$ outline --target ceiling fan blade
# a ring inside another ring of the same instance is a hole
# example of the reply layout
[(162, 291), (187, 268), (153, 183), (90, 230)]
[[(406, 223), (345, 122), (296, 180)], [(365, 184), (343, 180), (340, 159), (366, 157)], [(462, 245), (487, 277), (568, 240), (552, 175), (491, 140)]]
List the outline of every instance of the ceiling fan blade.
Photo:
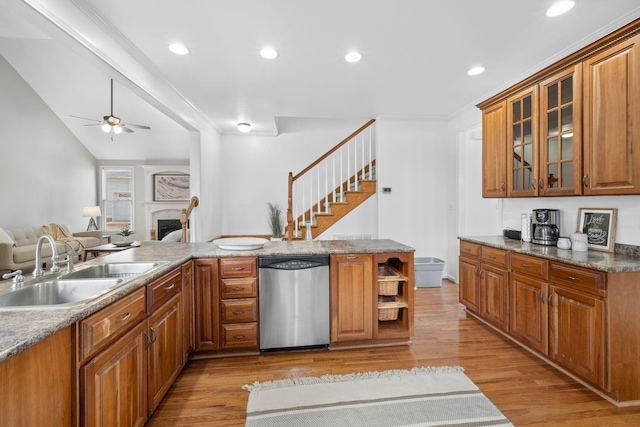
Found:
[(150, 130), (150, 127), (145, 125), (140, 125), (127, 123), (126, 126), (137, 128), (141, 129)]
[(102, 126), (103, 124), (101, 121), (100, 123), (90, 124), (82, 125), (85, 126)]
[(128, 133), (132, 133), (135, 132), (124, 125), (119, 125), (122, 130)]
[(80, 119), (93, 121), (98, 123), (102, 123), (104, 121), (100, 120), (94, 119), (82, 117), (81, 116), (69, 115), (69, 117), (77, 118)]

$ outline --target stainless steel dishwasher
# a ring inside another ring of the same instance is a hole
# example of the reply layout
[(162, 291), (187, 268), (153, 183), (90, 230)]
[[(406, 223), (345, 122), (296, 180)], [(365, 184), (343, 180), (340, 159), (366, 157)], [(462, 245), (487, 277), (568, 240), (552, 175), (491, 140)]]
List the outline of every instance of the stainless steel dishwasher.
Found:
[(260, 350), (307, 347), (312, 346), (325, 346), (329, 344), (330, 331), (329, 322), (330, 318), (329, 299), (329, 255), (313, 255), (311, 256), (276, 256), (259, 258)]

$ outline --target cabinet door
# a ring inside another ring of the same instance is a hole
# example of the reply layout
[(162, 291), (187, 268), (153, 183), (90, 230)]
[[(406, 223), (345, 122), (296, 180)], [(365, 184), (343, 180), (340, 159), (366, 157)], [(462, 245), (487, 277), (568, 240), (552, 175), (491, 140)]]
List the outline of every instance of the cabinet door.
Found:
[(373, 335), (373, 285), (373, 275), (372, 256), (368, 254), (351, 254), (347, 255), (331, 255), (331, 340), (335, 342), (372, 339)]
[(507, 166), (505, 159), (507, 147), (506, 126), (506, 102), (504, 101), (486, 108), (482, 111), (482, 185), (483, 197), (488, 198), (493, 197), (497, 197), (501, 198), (506, 197), (506, 176)]
[(183, 304), (183, 364), (186, 364), (190, 353), (195, 349), (195, 340), (194, 336), (195, 326), (194, 303), (194, 272), (193, 261), (189, 261), (182, 266), (183, 284), (182, 300)]
[(602, 388), (606, 388), (605, 377), (605, 349), (604, 330), (605, 314), (604, 301), (598, 298), (559, 287), (552, 287), (552, 291), (550, 335), (550, 357), (564, 367)]
[(509, 327), (508, 320), (508, 289), (509, 285), (508, 280), (508, 271), (503, 268), (496, 267), (483, 263), (481, 266), (481, 271), (480, 310), (480, 314), (483, 319), (504, 331), (508, 331)]
[(218, 259), (196, 259), (194, 262), (194, 286), (195, 292), (194, 299), (195, 321), (195, 347), (196, 351), (201, 351), (216, 350), (220, 347), (219, 332), (219, 306), (218, 283)]
[(531, 278), (514, 273), (510, 274), (510, 311), (509, 315), (510, 321), (510, 334), (523, 343), (532, 348), (546, 355), (548, 354), (548, 284)]
[(585, 174), (583, 178), (584, 194), (640, 194), (640, 157), (637, 146), (633, 151), (633, 143), (640, 141), (640, 36), (636, 36), (616, 45), (584, 61), (584, 164)]
[(537, 85), (510, 97), (507, 101), (507, 166), (507, 197), (526, 197), (538, 195), (538, 109)]
[(580, 64), (562, 71), (552, 76), (540, 83), (540, 166), (539, 195), (552, 196), (578, 195), (582, 193), (582, 115), (581, 90), (582, 86), (581, 75), (582, 68)]
[(459, 257), (459, 302), (465, 306), (470, 311), (479, 314), (480, 312), (480, 283), (481, 279), (480, 272), (480, 262), (478, 259), (463, 257)]
[(89, 427), (104, 427), (119, 426), (126, 427), (143, 425), (147, 418), (147, 353), (145, 349), (148, 342), (146, 334), (147, 323), (145, 320), (81, 368), (81, 425)]
[(182, 297), (181, 293), (175, 296), (152, 314), (149, 319), (149, 332), (152, 342), (148, 349), (149, 367), (149, 386), (148, 390), (149, 406), (149, 415), (151, 415), (175, 380), (183, 366), (183, 324)]

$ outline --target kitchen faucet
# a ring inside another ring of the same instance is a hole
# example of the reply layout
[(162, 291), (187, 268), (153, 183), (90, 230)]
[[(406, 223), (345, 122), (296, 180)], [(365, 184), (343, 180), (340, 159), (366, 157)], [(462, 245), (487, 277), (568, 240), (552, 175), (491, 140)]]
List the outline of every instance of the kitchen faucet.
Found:
[(36, 251), (35, 260), (36, 266), (32, 274), (35, 277), (43, 276), (44, 272), (41, 265), (41, 255), (42, 245), (47, 239), (52, 248), (52, 266), (50, 270), (52, 272), (57, 272), (61, 269), (58, 265), (58, 260), (59, 258), (55, 242), (51, 236), (44, 234), (38, 240), (36, 244)]

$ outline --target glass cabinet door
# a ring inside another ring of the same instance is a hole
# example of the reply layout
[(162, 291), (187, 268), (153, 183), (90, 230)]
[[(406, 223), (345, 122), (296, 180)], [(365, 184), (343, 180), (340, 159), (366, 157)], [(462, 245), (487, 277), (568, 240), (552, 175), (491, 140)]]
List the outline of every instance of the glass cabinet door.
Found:
[(581, 82), (580, 67), (576, 66), (559, 73), (540, 83), (540, 111), (541, 115), (540, 126), (540, 168), (539, 195), (568, 195), (581, 193), (581, 185), (580, 180), (582, 168), (581, 155), (581, 99), (580, 92)]
[(507, 139), (509, 147), (507, 151), (508, 177), (508, 197), (527, 196), (534, 196), (538, 194), (538, 152), (537, 121), (538, 100), (537, 95), (537, 86), (523, 91), (509, 98), (507, 102)]

